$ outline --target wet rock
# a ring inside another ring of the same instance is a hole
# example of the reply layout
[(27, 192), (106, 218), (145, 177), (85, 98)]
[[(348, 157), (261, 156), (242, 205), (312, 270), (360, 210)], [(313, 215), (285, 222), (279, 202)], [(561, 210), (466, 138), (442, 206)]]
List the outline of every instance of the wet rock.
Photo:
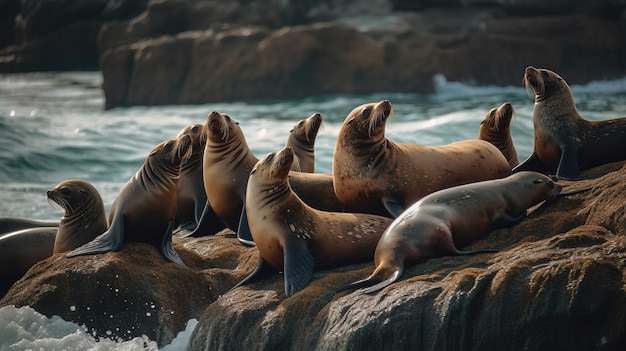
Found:
[(529, 216), (516, 226), (495, 231), (469, 248), (502, 248), (499, 253), (460, 257), (442, 257), (409, 267), (400, 281), (370, 296), (356, 291), (337, 291), (345, 284), (367, 277), (373, 269), (372, 263), (316, 272), (310, 285), (290, 298), (284, 297), (282, 276), (278, 276), (230, 291), (219, 298), (207, 308), (192, 335), (191, 350), (222, 349), (370, 350), (459, 349), (484, 350), (513, 349), (590, 349), (617, 350), (626, 346), (626, 293), (623, 288), (626, 281), (626, 237), (624, 233), (626, 170), (623, 161), (594, 169), (584, 174), (599, 178), (580, 182), (566, 182), (565, 190), (592, 185), (594, 190), (561, 199), (556, 203), (535, 208)]

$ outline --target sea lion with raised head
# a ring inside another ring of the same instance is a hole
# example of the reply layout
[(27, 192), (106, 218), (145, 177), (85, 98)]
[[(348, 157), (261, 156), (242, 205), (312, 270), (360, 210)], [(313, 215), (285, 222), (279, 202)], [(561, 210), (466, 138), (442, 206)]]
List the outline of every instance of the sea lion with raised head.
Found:
[(47, 192), (48, 199), (55, 202), (64, 210), (64, 214), (60, 222), (54, 222), (59, 226), (43, 227), (31, 227), (7, 233), (0, 238), (0, 270), (0, 296), (4, 294), (14, 282), (21, 278), (32, 265), (57, 253), (65, 252), (76, 248), (90, 241), (107, 230), (108, 225), (103, 202), (99, 193), (94, 186), (84, 180), (71, 179), (62, 182)]
[[(244, 208), (246, 188), (250, 171), (258, 161), (257, 157), (251, 152), (238, 122), (228, 115), (214, 111), (208, 114), (204, 130), (207, 135), (203, 163), (203, 171), (204, 185), (209, 205), (227, 227), (238, 233), (238, 238), (242, 243), (253, 246), (252, 237), (247, 229), (245, 212)], [(333, 182), (333, 177), (329, 174), (290, 172), (289, 177), (292, 188), (305, 203), (317, 209), (329, 211), (341, 211), (341, 207), (334, 193)], [(244, 229), (240, 231), (240, 222), (244, 223)]]
[(512, 171), (532, 170), (548, 174), (556, 174), (557, 179), (576, 180), (580, 179), (580, 170), (585, 170), (603, 164), (626, 159), (626, 118), (621, 118), (599, 121), (587, 121), (579, 113), (575, 105), (570, 88), (564, 79), (554, 72), (546, 69), (540, 69), (530, 66), (526, 68), (523, 80), (529, 94), (534, 94), (535, 100), (533, 112), (534, 134), (534, 149), (532, 155)]
[(295, 162), (293, 163), (298, 165), (295, 170), (292, 165), (292, 170), (294, 170), (309, 173), (314, 173), (315, 160), (314, 157), (314, 146), (316, 137), (322, 122), (322, 115), (319, 113), (314, 113), (313, 115), (296, 123), (291, 130), (285, 146), (293, 149), (297, 157)]
[(385, 231), (377, 245), (374, 256), (376, 268), (369, 277), (351, 284), (341, 289), (352, 288), (366, 288), (365, 293), (371, 293), (379, 290), (398, 280), (403, 272), (405, 264), (411, 264), (437, 257), (463, 255), (499, 251), (491, 249), (467, 251), (459, 251), (459, 249), (481, 238), (496, 228), (512, 225), (525, 218), (527, 209), (545, 200), (556, 198), (562, 187), (541, 173), (527, 171), (514, 174), (506, 178), (490, 180), (452, 187), (429, 194), (403, 212)]
[(506, 158), (511, 168), (516, 167), (519, 163), (518, 155), (511, 136), (510, 125), (512, 119), (515, 112), (511, 103), (509, 102), (505, 102), (499, 107), (491, 109), (486, 115), (481, 123), (478, 136), (478, 139), (489, 142), (498, 148)]
[[(187, 126), (180, 131), (176, 137), (178, 138), (184, 135), (189, 135), (192, 139), (193, 143), (191, 156), (182, 162), (181, 167), (180, 175), (177, 186), (177, 201), (175, 222), (174, 227), (192, 231), (198, 235), (212, 235), (225, 228), (223, 222), (218, 218), (210, 207), (207, 207), (204, 219), (200, 221), (207, 202), (207, 196), (204, 188), (203, 173), (203, 157), (206, 140), (206, 135), (203, 124), (193, 124)], [(203, 225), (198, 227), (199, 222)]]
[(485, 180), (506, 177), (512, 172), (506, 159), (496, 147), (486, 141), (478, 140), (465, 140), (442, 146), (396, 143), (385, 137), (385, 122), (393, 113), (391, 102), (384, 100), (377, 103), (368, 103), (353, 109), (343, 122), (337, 137), (333, 159), (333, 182), (336, 195), (345, 211), (370, 213), (396, 217), (405, 209), (428, 194), (448, 187)]
[(287, 147), (278, 152), (271, 153), (259, 161), (252, 170), (248, 181), (246, 199), (246, 210), (250, 229), (260, 256), (259, 262), (254, 272), (236, 286), (240, 286), (264, 278), (271, 272), (284, 271), (285, 295), (289, 297), (306, 287), (312, 277), (314, 268), (328, 268), (371, 260), (375, 248), (382, 233), (393, 220), (386, 217), (367, 214), (320, 211), (305, 204), (294, 192), (289, 185), (288, 174), (294, 158), (293, 150)]
[(128, 181), (114, 201), (110, 210), (109, 219), (110, 226), (108, 230), (90, 242), (68, 253), (67, 257), (96, 254), (119, 250), (125, 242), (145, 242), (157, 247), (166, 260), (184, 265), (181, 259), (172, 246), (172, 238), (176, 209), (177, 184), (180, 172), (181, 162), (189, 158), (192, 151), (192, 138), (188, 135), (184, 135), (177, 139), (164, 141), (153, 148), (143, 165), (132, 178)]

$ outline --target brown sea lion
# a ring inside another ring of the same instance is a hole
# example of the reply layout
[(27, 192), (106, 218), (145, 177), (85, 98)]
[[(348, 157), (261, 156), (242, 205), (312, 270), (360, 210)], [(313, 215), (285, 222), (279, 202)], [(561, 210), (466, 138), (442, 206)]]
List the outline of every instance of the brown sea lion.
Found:
[(64, 215), (61, 219), (54, 244), (54, 253), (65, 252), (79, 247), (91, 241), (108, 229), (108, 224), (105, 210), (102, 198), (96, 188), (88, 182), (78, 179), (71, 179), (62, 182), (47, 192), (47, 197), (59, 205), (64, 211)]
[(511, 103), (505, 102), (499, 107), (491, 109), (486, 115), (481, 123), (479, 131), (478, 139), (489, 142), (498, 148), (506, 158), (512, 169), (519, 164), (519, 160), (516, 149), (513, 143), (510, 130), (510, 123), (515, 112)]
[(484, 181), (447, 188), (428, 195), (407, 209), (385, 230), (376, 248), (374, 256), (376, 268), (369, 278), (350, 284), (344, 288), (358, 288), (367, 287), (366, 293), (374, 292), (383, 288), (398, 280), (404, 269), (404, 264), (410, 264), (436, 257), (462, 255), (498, 251), (490, 249), (467, 251), (457, 250), (486, 235), (495, 228), (512, 225), (525, 217), (527, 209), (547, 199), (556, 198), (562, 187), (541, 173), (527, 171), (514, 174), (506, 178)]
[(177, 185), (182, 161), (190, 157), (192, 150), (192, 137), (184, 134), (181, 138), (162, 142), (153, 149), (138, 172), (128, 181), (112, 204), (109, 216), (110, 228), (92, 241), (67, 254), (67, 257), (103, 253), (119, 250), (125, 242), (144, 242), (152, 245), (159, 249), (164, 258), (175, 263), (184, 264), (172, 246), (171, 238), (176, 210)]
[(579, 113), (575, 105), (571, 91), (565, 80), (555, 73), (546, 69), (538, 69), (531, 66), (526, 68), (523, 81), (528, 91), (536, 96), (533, 113), (534, 133), (534, 150), (530, 157), (516, 167), (513, 171), (533, 170), (547, 174), (555, 174), (559, 179), (574, 180), (580, 179), (580, 170), (588, 169), (603, 164), (626, 159), (626, 118), (622, 118), (593, 122), (585, 120)]
[[(224, 224), (215, 214), (209, 205), (205, 210), (207, 203), (207, 196), (204, 188), (203, 173), (203, 157), (206, 139), (206, 135), (203, 124), (192, 124), (182, 129), (175, 138), (178, 138), (184, 135), (190, 135), (193, 141), (192, 152), (190, 157), (182, 162), (180, 174), (177, 187), (177, 196), (176, 217), (174, 227), (192, 231), (198, 235), (212, 235), (225, 228)], [(208, 211), (203, 216), (202, 216), (204, 211)], [(203, 218), (202, 222), (199, 220)]]
[(236, 286), (247, 284), (263, 278), (270, 272), (283, 271), (285, 282), (285, 295), (289, 297), (306, 287), (312, 277), (314, 268), (328, 268), (371, 260), (375, 248), (382, 233), (393, 220), (386, 217), (366, 214), (319, 211), (307, 205), (292, 190), (288, 181), (288, 173), (294, 158), (293, 150), (287, 147), (278, 152), (271, 153), (259, 161), (252, 170), (248, 182), (246, 198), (246, 208), (250, 230), (259, 251), (260, 258), (256, 270)]
[[(224, 223), (230, 229), (238, 233), (238, 238), (243, 244), (254, 245), (252, 238), (247, 229), (245, 212), (244, 208), (246, 188), (250, 171), (258, 161), (249, 148), (242, 130), (237, 122), (227, 114), (223, 114), (214, 111), (209, 114), (204, 128), (207, 135), (203, 163), (203, 174), (205, 191), (207, 195), (208, 203), (215, 213)], [(329, 211), (341, 211), (341, 207), (334, 193), (332, 175), (313, 173), (291, 172), (289, 177), (292, 188), (305, 203), (317, 209)], [(241, 221), (244, 225), (244, 231), (239, 231)]]
[(106, 231), (108, 226), (103, 201), (98, 191), (90, 183), (76, 179), (70, 179), (62, 182), (47, 192), (48, 198), (64, 208), (64, 214), (60, 222), (54, 222), (59, 226), (43, 227), (31, 227), (7, 233), (0, 238), (0, 292), (0, 296), (4, 295), (13, 283), (21, 278), (32, 265), (57, 253), (68, 251), (76, 248), (92, 240), (100, 234)]
[(20, 218), (9, 217), (0, 218), (0, 236), (4, 234), (20, 230), (32, 228), (43, 227), (58, 227), (59, 223), (58, 221), (51, 221), (35, 220)]
[(442, 146), (430, 146), (396, 143), (385, 137), (385, 122), (392, 114), (392, 104), (384, 99), (378, 103), (368, 103), (353, 109), (344, 121), (338, 135), (333, 158), (333, 179), (336, 195), (345, 211), (370, 213), (396, 217), (404, 210), (424, 196), (438, 190), (457, 185), (508, 176), (511, 172), (510, 166), (500, 151), (490, 143), (480, 140), (465, 140)]
[(314, 168), (315, 164), (314, 159), (314, 146), (316, 137), (322, 122), (322, 116), (320, 113), (316, 113), (305, 119), (301, 120), (293, 126), (291, 130), (285, 146), (293, 148), (296, 155), (296, 160), (294, 161), (294, 165), (298, 165), (295, 170), (292, 165), (292, 170), (294, 170), (309, 173), (314, 173)]

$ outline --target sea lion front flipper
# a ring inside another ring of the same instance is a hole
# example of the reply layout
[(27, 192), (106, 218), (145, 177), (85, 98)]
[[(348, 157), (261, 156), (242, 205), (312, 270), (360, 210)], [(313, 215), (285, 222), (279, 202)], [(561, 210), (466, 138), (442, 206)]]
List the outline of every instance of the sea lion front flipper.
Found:
[(393, 218), (397, 218), (401, 214), (404, 212), (405, 208), (402, 207), (399, 203), (394, 200), (387, 198), (383, 198), (382, 201), (384, 206)]
[(205, 223), (209, 218), (210, 216), (208, 215), (210, 211), (209, 212), (210, 207), (207, 201), (204, 206), (202, 213), (200, 217), (197, 221), (197, 225), (193, 231), (183, 236), (184, 237), (199, 237), (204, 235), (200, 233)]
[(558, 179), (574, 181), (577, 180), (581, 180), (584, 179), (580, 177), (580, 172), (578, 164), (578, 151), (579, 147), (575, 146), (571, 146), (565, 145), (561, 151), (561, 155), (559, 163), (557, 170), (556, 175)]
[(286, 243), (283, 248), (284, 254), (284, 269), (285, 291), (285, 295), (289, 297), (306, 287), (312, 278), (314, 266), (314, 259), (306, 245), (306, 241), (301, 239), (296, 241), (294, 240)]
[(512, 169), (512, 173), (516, 173), (522, 171), (534, 171), (539, 172), (547, 175), (550, 171), (546, 165), (541, 161), (534, 151), (528, 158), (517, 166)]
[(120, 215), (114, 217), (111, 225), (109, 229), (95, 238), (91, 241), (66, 254), (66, 257), (73, 257), (82, 255), (86, 255), (104, 253), (112, 251), (117, 251), (122, 247), (124, 236), (124, 216), (120, 214)]
[(243, 206), (238, 227), (237, 234), (237, 239), (243, 244), (247, 246), (255, 247), (256, 245), (250, 231), (246, 210), (245, 206)]
[(228, 291), (231, 291), (237, 287), (241, 286), (261, 280), (276, 274), (277, 270), (272, 267), (268, 264), (260, 257), (258, 262), (257, 266), (253, 272), (232, 288)]
[(499, 227), (506, 227), (515, 224), (520, 221), (526, 217), (526, 211), (523, 211), (520, 215), (516, 216), (512, 216), (508, 214), (505, 212), (500, 213), (493, 221), (494, 225), (494, 227), (498, 228)]
[(175, 250), (172, 244), (172, 233), (174, 226), (174, 221), (173, 219), (168, 222), (168, 226), (164, 235), (161, 245), (160, 250), (162, 255), (165, 259), (170, 261), (181, 265), (186, 266), (178, 254)]

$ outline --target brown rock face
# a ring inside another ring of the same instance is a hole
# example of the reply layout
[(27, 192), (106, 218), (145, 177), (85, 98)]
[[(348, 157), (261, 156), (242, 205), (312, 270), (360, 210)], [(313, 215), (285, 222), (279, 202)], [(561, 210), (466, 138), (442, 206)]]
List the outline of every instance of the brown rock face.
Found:
[(486, 350), (515, 349), (589, 349), (616, 350), (626, 346), (626, 289), (626, 239), (624, 235), (626, 167), (620, 162), (591, 170), (586, 174), (595, 176), (612, 171), (599, 179), (567, 183), (566, 190), (592, 185), (593, 190), (560, 200), (556, 203), (538, 208), (518, 225), (493, 232), (485, 239), (473, 244), (471, 248), (503, 248), (500, 253), (461, 257), (443, 257), (410, 267), (399, 282), (373, 295), (365, 295), (357, 291), (337, 292), (339, 287), (368, 275), (374, 269), (372, 264), (318, 272), (307, 288), (287, 300), (282, 293), (282, 276), (230, 291), (208, 307), (192, 335), (191, 350), (222, 349), (374, 350), (457, 349)]
[(500, 248), (501, 252), (459, 257), (441, 257), (408, 267), (399, 281), (375, 294), (367, 295), (357, 291), (338, 291), (344, 285), (368, 276), (374, 268), (373, 262), (314, 272), (313, 280), (305, 289), (289, 298), (285, 298), (283, 276), (279, 275), (229, 291), (255, 268), (258, 257), (257, 249), (241, 246), (232, 232), (225, 230), (217, 235), (198, 238), (173, 237), (174, 245), (187, 267), (164, 261), (157, 250), (145, 244), (127, 244), (119, 252), (71, 258), (55, 255), (33, 266), (0, 301), (0, 305), (31, 306), (47, 316), (58, 315), (103, 335), (127, 339), (144, 334), (162, 345), (169, 343), (191, 318), (200, 319), (190, 342), (191, 350), (255, 350), (278, 349), (316, 350), (381, 350), (450, 349), (499, 350), (503, 349), (622, 350), (626, 345), (626, 178), (626, 166), (623, 161), (605, 165), (583, 172), (583, 176), (593, 179), (576, 182), (563, 182), (566, 191), (592, 185), (593, 189), (533, 209), (529, 216), (513, 227), (497, 230), (465, 249)]

